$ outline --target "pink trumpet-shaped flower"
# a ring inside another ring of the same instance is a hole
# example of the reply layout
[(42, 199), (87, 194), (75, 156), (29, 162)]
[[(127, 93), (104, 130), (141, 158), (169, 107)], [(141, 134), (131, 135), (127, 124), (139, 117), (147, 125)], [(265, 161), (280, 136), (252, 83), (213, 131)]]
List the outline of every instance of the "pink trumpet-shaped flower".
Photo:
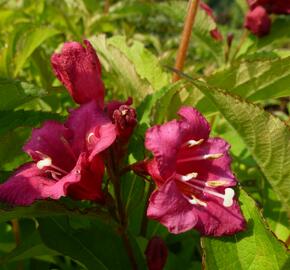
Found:
[(66, 42), (63, 47), (61, 53), (56, 53), (52, 55), (51, 62), (54, 72), (59, 80), (63, 83), (76, 103), (82, 104), (90, 101), (95, 100), (102, 109), (104, 105), (104, 89), (101, 77), (101, 66), (97, 55), (90, 42), (85, 40), (84, 43), (86, 47), (83, 47), (80, 43), (74, 42)]
[(47, 121), (41, 128), (33, 130), (31, 138), (22, 149), (31, 156), (34, 161), (23, 165), (4, 183), (0, 185), (0, 200), (15, 205), (27, 205), (31, 204), (36, 200), (51, 198), (52, 199), (58, 199), (63, 196), (69, 196), (75, 199), (83, 199), (101, 202), (103, 198), (102, 188), (101, 188), (104, 171), (104, 164), (99, 154), (106, 149), (115, 141), (116, 135), (116, 130), (110, 119), (103, 113), (94, 101), (92, 101), (71, 112), (69, 117), (64, 125), (55, 121)]
[(188, 107), (182, 107), (179, 111), (182, 120), (173, 120), (165, 124), (152, 127), (146, 132), (145, 147), (154, 153), (154, 158), (147, 165), (148, 171), (158, 187), (151, 195), (147, 212), (149, 218), (157, 220), (168, 228), (170, 232), (177, 234), (194, 228), (200, 231), (202, 235), (220, 236), (233, 234), (245, 228), (245, 221), (241, 213), (238, 203), (235, 198), (235, 192), (232, 187), (236, 185), (236, 180), (230, 169), (231, 159), (228, 152), (230, 147), (225, 141), (219, 138), (209, 138), (210, 128), (205, 118), (195, 109)]

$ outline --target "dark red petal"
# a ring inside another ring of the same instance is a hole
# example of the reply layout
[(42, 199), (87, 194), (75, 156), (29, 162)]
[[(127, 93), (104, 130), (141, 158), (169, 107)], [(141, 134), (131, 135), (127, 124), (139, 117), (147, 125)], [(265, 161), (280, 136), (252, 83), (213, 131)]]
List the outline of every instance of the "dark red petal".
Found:
[(166, 179), (172, 175), (175, 171), (176, 160), (176, 156), (183, 141), (184, 135), (186, 131), (183, 127), (180, 121), (174, 120), (162, 125), (157, 125), (147, 130), (145, 140), (145, 146), (148, 150), (152, 151), (156, 160), (157, 161), (161, 176)]
[(0, 201), (14, 205), (30, 205), (35, 201), (41, 199), (47, 198), (43, 193), (43, 189), (51, 186), (56, 183), (52, 180), (47, 178), (44, 173), (39, 170), (34, 163), (27, 163), (20, 167), (7, 181), (0, 185)]
[(159, 187), (163, 185), (165, 181), (161, 176), (160, 173), (156, 159), (152, 159), (154, 160), (150, 160), (146, 165), (146, 168), (148, 173), (152, 178), (157, 186)]
[(261, 6), (257, 6), (257, 7), (247, 13), (244, 26), (248, 29), (255, 35), (259, 37), (265, 36), (266, 35), (270, 32), (271, 24), (271, 20), (265, 9)]
[(211, 180), (213, 181), (217, 180), (221, 180), (226, 182), (224, 186), (236, 186), (236, 180), (231, 170), (231, 158), (229, 154), (230, 145), (227, 142), (220, 138), (210, 138), (199, 145), (191, 147), (185, 147), (179, 152), (177, 160), (187, 159), (191, 158), (202, 157), (205, 155), (216, 154), (222, 154), (222, 156), (217, 158), (208, 159), (194, 160), (186, 162), (177, 162), (177, 172), (182, 175), (185, 175), (194, 172), (198, 173), (196, 178), (201, 179), (206, 181)]
[(202, 199), (208, 206), (195, 205), (191, 204), (182, 194), (174, 181), (168, 180), (160, 189), (155, 191), (151, 196), (149, 206), (147, 212), (147, 217), (157, 220), (162, 224), (167, 227), (170, 232), (177, 234), (187, 231), (193, 228), (199, 231), (202, 235), (215, 236), (231, 235), (236, 233), (245, 229), (246, 223), (236, 200), (233, 201), (233, 205), (230, 207), (224, 207), (220, 198), (217, 198), (212, 195), (202, 197)]
[(219, 200), (210, 196), (210, 198), (206, 201), (207, 205), (206, 207), (195, 207), (193, 211), (196, 216), (198, 217), (198, 221), (195, 227), (202, 235), (213, 236), (219, 236), (232, 235), (240, 231), (243, 231), (246, 227), (246, 223), (239, 206), (236, 200), (233, 201), (233, 205), (230, 207), (224, 207)]
[(72, 137), (70, 139), (70, 143), (75, 153), (78, 155), (82, 152), (89, 151), (89, 159), (92, 160), (94, 156), (104, 150), (108, 147), (115, 141), (116, 135), (115, 125), (111, 121), (105, 114), (96, 104), (94, 101), (81, 105), (78, 109), (71, 111), (68, 119), (65, 124), (69, 129), (72, 133)]
[(68, 42), (64, 44), (61, 53), (56, 53), (52, 55), (51, 62), (53, 69), (57, 77), (64, 85), (77, 103), (82, 104), (94, 100), (102, 109), (104, 105), (104, 89), (101, 77), (101, 65), (95, 51), (89, 42), (85, 41), (86, 48), (79, 43), (75, 42)]
[(194, 206), (189, 203), (183, 196), (176, 185), (175, 180), (169, 180), (159, 189), (153, 192), (151, 196), (149, 201), (149, 205), (147, 211), (147, 216), (152, 219), (157, 220), (162, 224), (167, 227), (170, 232), (176, 234), (184, 232), (189, 230), (193, 228), (196, 224), (198, 220), (196, 215), (192, 210)]
[(89, 200), (101, 202), (103, 200), (102, 183), (104, 172), (104, 168), (105, 168), (104, 164), (102, 160), (99, 156), (95, 156), (95, 157), (89, 164), (85, 158), (82, 158), (80, 171), (81, 177), (79, 182), (75, 183), (71, 183), (68, 185), (66, 185), (66, 194), (74, 199), (85, 200)]
[(70, 147), (71, 146), (67, 143), (67, 139), (70, 135), (69, 130), (61, 124), (55, 121), (46, 121), (41, 128), (34, 129), (31, 136), (30, 140), (24, 145), (23, 150), (29, 154), (35, 161), (45, 158), (43, 155), (49, 156), (52, 160), (53, 165), (57, 166), (67, 171), (69, 171), (73, 168), (76, 161), (73, 151)]
[(186, 138), (183, 139), (185, 140), (190, 139), (197, 140), (204, 139), (204, 140), (208, 138), (210, 131), (210, 126), (209, 124), (203, 115), (197, 110), (191, 107), (184, 106), (178, 111), (178, 115), (182, 117), (183, 122), (187, 124), (188, 125), (187, 129)]

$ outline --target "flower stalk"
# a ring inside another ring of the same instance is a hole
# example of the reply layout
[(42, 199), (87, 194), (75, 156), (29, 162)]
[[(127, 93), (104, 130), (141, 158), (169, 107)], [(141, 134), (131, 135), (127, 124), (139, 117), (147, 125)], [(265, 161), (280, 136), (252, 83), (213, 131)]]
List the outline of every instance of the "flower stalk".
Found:
[(137, 263), (135, 259), (133, 249), (130, 242), (129, 238), (127, 234), (127, 217), (123, 203), (121, 198), (120, 173), (118, 164), (116, 164), (116, 160), (114, 158), (114, 148), (112, 148), (108, 151), (107, 166), (108, 174), (111, 180), (113, 185), (116, 202), (116, 206), (117, 208), (120, 227), (120, 233), (124, 243), (130, 262), (133, 270), (137, 269)]
[[(192, 30), (200, 1), (198, 0), (190, 0), (189, 2), (188, 9), (181, 38), (181, 41), (179, 46), (175, 64), (174, 68), (177, 70), (182, 71), (184, 64), (189, 44), (191, 36)], [(173, 82), (179, 81), (180, 77), (177, 73), (176, 73), (174, 73), (173, 76)]]

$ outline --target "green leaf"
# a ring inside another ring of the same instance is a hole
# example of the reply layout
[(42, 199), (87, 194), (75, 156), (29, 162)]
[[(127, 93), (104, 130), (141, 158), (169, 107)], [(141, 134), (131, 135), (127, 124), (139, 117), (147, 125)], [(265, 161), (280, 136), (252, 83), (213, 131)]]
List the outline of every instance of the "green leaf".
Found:
[(226, 69), (218, 72), (208, 78), (207, 80), (210, 85), (224, 89), (253, 101), (263, 100), (273, 98), (281, 97), (290, 95), (290, 56), (283, 59), (276, 57), (275, 59), (271, 58), (259, 60), (259, 59), (248, 61), (241, 61)]
[(216, 238), (202, 238), (202, 245), (204, 253), (203, 260), (206, 269), (213, 269), (226, 270), (230, 269), (241, 270), (257, 269), (270, 270), (285, 270), (290, 268), (290, 263), (289, 256), (284, 245), (277, 239), (267, 227), (260, 212), (256, 206), (254, 200), (243, 191), (241, 191), (239, 199), (241, 203), (241, 208), (247, 221), (247, 230), (230, 237)]
[(39, 97), (43, 96), (46, 92), (42, 89), (33, 85), (28, 83), (10, 79), (6, 78), (1, 78), (0, 76), (0, 94), (1, 98), (0, 103), (0, 109), (1, 111), (6, 110), (12, 110), (16, 107), (32, 99), (32, 98)]
[(215, 56), (218, 61), (221, 61), (223, 56), (223, 42), (219, 41), (217, 41), (211, 36), (210, 31), (211, 31), (217, 28), (216, 21), (207, 14), (205, 10), (199, 8), (195, 21), (193, 29), (193, 35)]
[(49, 27), (38, 27), (40, 28), (35, 28), (31, 29), (24, 34), (18, 42), (17, 46), (18, 52), (16, 55), (14, 62), (15, 63), (15, 67), (14, 76), (17, 76), (19, 72), (23, 67), (26, 61), (36, 48), (43, 44), (44, 41), (53, 36), (59, 33), (56, 29)]
[(39, 229), (42, 239), (47, 246), (65, 255), (67, 255), (79, 261), (86, 266), (89, 270), (100, 269), (130, 269), (130, 263), (121, 239), (110, 227), (99, 222), (94, 222), (94, 226), (85, 230), (74, 230), (70, 227), (67, 219), (63, 218), (48, 218), (39, 220), (40, 225)]
[(85, 209), (81, 209), (75, 205), (71, 206), (66, 203), (58, 201), (40, 201), (35, 203), (30, 206), (10, 208), (1, 204), (0, 213), (0, 223), (6, 222), (12, 219), (23, 218), (39, 217), (56, 216), (60, 216), (64, 215), (76, 217), (86, 217), (94, 219), (95, 218), (99, 218), (103, 219), (107, 223), (113, 224), (111, 218), (108, 213), (97, 207), (93, 207)]
[(134, 98), (134, 102), (139, 102), (148, 94), (153, 93), (153, 88), (146, 79), (142, 79), (138, 74), (134, 65), (122, 52), (113, 46), (108, 44), (108, 40), (102, 34), (101, 36), (90, 38), (91, 43), (95, 48), (99, 55), (104, 69), (110, 74), (108, 83), (110, 87), (114, 89), (116, 96), (121, 94), (121, 98), (131, 96)]
[(288, 126), (283, 122), (258, 106), (240, 99), (239, 97), (231, 95), (224, 91), (214, 88), (209, 87), (202, 82), (192, 81), (216, 106), (221, 113), (237, 132), (243, 140), (245, 144), (260, 168), (286, 209), (290, 209), (290, 131)]
[(5, 133), (10, 131), (20, 126), (23, 127), (34, 127), (40, 124), (45, 120), (51, 119), (56, 120), (63, 120), (63, 118), (59, 114), (46, 112), (24, 111), (20, 110), (18, 111), (5, 111), (1, 112), (0, 119), (0, 136)]
[(134, 64), (136, 71), (142, 79), (146, 79), (152, 86), (156, 90), (160, 89), (169, 83), (170, 79), (169, 74), (164, 72), (159, 63), (158, 59), (148, 50), (144, 46), (141, 42), (135, 41), (133, 43), (130, 47), (126, 44), (126, 40), (124, 36), (114, 36), (108, 40), (108, 44), (112, 45), (126, 55), (130, 61)]
[(0, 258), (0, 264), (4, 265), (9, 262), (14, 261), (22, 260), (38, 256), (45, 255), (50, 255), (54, 256), (60, 254), (55, 251), (48, 248), (42, 243), (39, 233), (36, 231), (30, 235), (27, 239), (21, 241), (19, 245), (17, 246), (10, 252)]

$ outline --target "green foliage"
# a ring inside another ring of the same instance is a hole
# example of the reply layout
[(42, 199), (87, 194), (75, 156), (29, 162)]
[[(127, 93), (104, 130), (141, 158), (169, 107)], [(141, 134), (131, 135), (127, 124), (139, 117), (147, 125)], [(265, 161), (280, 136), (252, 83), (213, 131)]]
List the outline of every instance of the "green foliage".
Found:
[[(39, 127), (47, 120), (65, 121), (67, 110), (76, 106), (65, 89), (55, 78), (50, 65), (51, 53), (60, 49), (65, 41), (90, 39), (101, 61), (107, 100), (125, 100), (131, 95), (138, 118), (138, 124), (128, 146), (128, 157), (124, 157), (124, 167), (150, 156), (144, 147), (144, 136), (147, 129), (153, 125), (163, 123), (177, 117), (176, 113), (182, 105), (194, 106), (207, 116), (211, 126), (211, 136), (225, 138), (231, 145), (232, 167), (242, 189), (239, 196), (242, 210), (247, 222), (247, 230), (232, 236), (217, 239), (202, 237), (194, 230), (178, 235), (172, 235), (158, 222), (146, 219), (146, 209), (150, 190), (155, 187), (141, 177), (131, 172), (124, 173), (120, 178), (120, 195), (126, 221), (121, 220), (116, 201), (116, 193), (109, 175), (105, 175), (103, 185), (106, 195), (105, 203), (101, 205), (85, 201), (73, 201), (64, 197), (58, 201), (40, 201), (26, 207), (0, 206), (0, 268), (4, 270), (21, 269), (25, 270), (52, 269), (66, 270), (97, 269), (131, 269), (127, 244), (131, 244), (138, 269), (146, 269), (144, 253), (149, 239), (156, 235), (161, 236), (167, 245), (169, 254), (165, 269), (253, 269), (290, 269), (289, 260), (284, 244), (274, 237), (289, 243), (290, 167), (289, 125), (290, 97), (290, 53), (289, 16), (272, 16), (272, 29), (270, 35), (259, 39), (249, 33), (243, 34), (243, 15), (249, 10), (246, 1), (205, 1), (213, 8), (216, 20), (208, 16), (204, 10), (199, 9), (195, 20), (184, 69), (185, 80), (171, 83), (172, 71), (178, 48), (188, 1), (167, 1), (109, 0), (110, 8), (106, 12), (105, 1), (83, 0), (40, 0), (0, 1), (0, 182), (5, 181), (19, 165), (29, 161), (29, 157), (21, 149), (33, 129)], [(209, 32), (217, 27), (222, 32), (223, 41), (215, 41)], [(19, 223), (20, 245), (15, 245), (15, 219)], [(227, 43), (228, 33), (234, 33), (234, 39), (230, 48)], [(255, 202), (262, 208), (267, 224)]]
[(239, 198), (242, 210), (247, 222), (247, 230), (233, 236), (219, 239), (207, 238), (202, 238), (202, 245), (204, 249), (204, 264), (207, 269), (221, 269), (219, 270), (234, 269), (240, 270), (244, 269), (287, 270), (290, 266), (290, 258), (286, 248), (278, 241), (265, 224), (260, 212), (252, 198), (248, 196), (245, 192), (241, 190)]
[(40, 97), (44, 95), (45, 91), (31, 84), (6, 78), (0, 78), (0, 96), (1, 94), (0, 109), (2, 111), (7, 110), (11, 110), (28, 101), (36, 97)]

